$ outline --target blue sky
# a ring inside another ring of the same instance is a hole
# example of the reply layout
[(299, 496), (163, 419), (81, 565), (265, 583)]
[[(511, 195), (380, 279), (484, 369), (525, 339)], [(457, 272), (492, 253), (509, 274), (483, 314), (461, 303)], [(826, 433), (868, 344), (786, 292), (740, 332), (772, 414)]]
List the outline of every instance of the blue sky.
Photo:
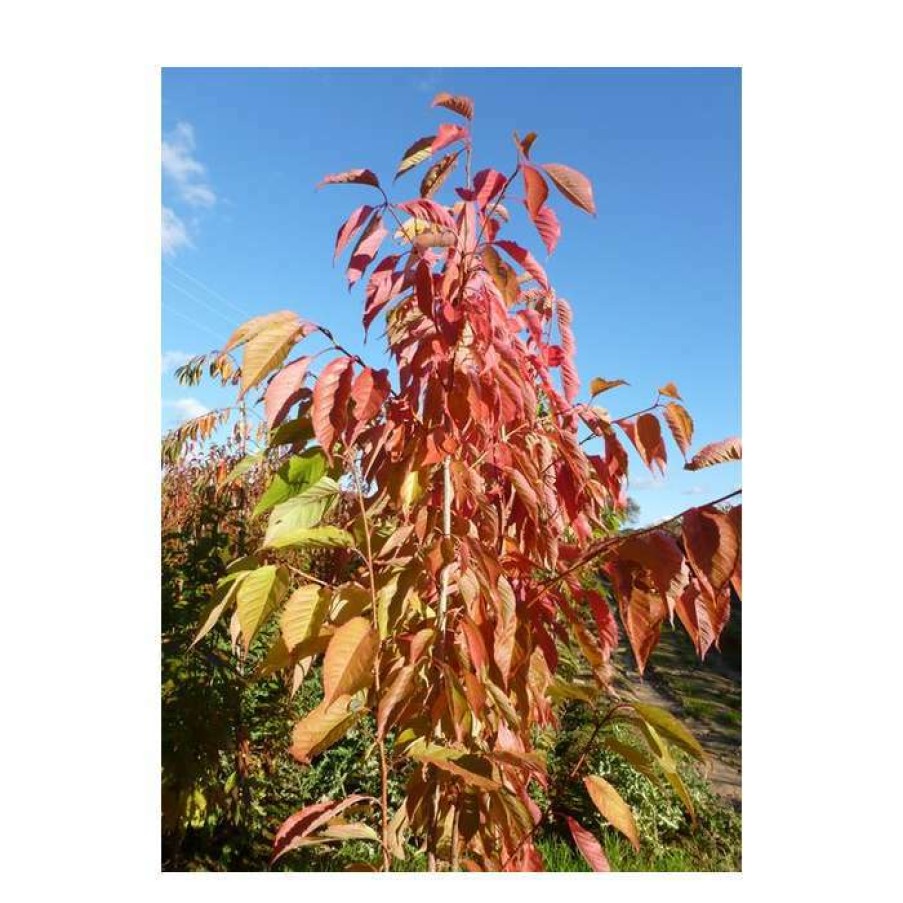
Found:
[[(345, 346), (376, 362), (384, 360), (379, 328), (364, 346), (361, 323), (362, 287), (347, 293), (341, 267), (331, 267), (336, 228), (353, 208), (368, 201), (373, 190), (354, 186), (313, 188), (324, 174), (355, 167), (371, 167), (388, 186), (404, 148), (455, 115), (428, 107), (436, 92), (466, 93), (476, 101), (474, 170), (489, 166), (509, 172), (515, 161), (511, 131), (539, 133), (531, 156), (539, 162), (567, 163), (593, 181), (598, 217), (590, 218), (552, 191), (550, 198), (562, 222), (563, 236), (551, 259), (523, 216), (509, 235), (526, 243), (546, 267), (555, 290), (572, 303), (583, 397), (591, 377), (622, 378), (631, 383), (597, 399), (616, 417), (651, 404), (657, 387), (672, 379), (677, 384), (696, 425), (694, 448), (740, 432), (740, 72), (735, 69), (338, 69), (165, 69), (163, 75), (163, 426), (167, 430), (186, 417), (232, 402), (234, 396), (210, 383), (188, 389), (175, 383), (171, 369), (185, 357), (221, 346), (236, 325), (251, 316), (287, 307), (330, 328)], [(641, 522), (656, 520), (731, 491), (740, 485), (739, 463), (688, 474), (671, 444), (666, 478), (655, 478), (634, 458), (630, 493), (641, 506)], [(420, 171), (401, 178), (389, 196), (404, 201), (416, 194)]]

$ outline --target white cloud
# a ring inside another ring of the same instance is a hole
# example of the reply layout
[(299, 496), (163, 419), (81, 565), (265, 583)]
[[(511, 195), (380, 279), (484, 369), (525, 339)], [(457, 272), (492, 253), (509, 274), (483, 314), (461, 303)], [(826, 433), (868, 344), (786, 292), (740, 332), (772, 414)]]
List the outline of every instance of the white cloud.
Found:
[(178, 350), (163, 351), (162, 360), (162, 372), (166, 374), (185, 364), (194, 357), (194, 355)]
[(172, 400), (165, 400), (163, 403), (165, 407), (175, 410), (181, 421), (192, 419), (208, 413), (210, 409), (202, 403), (196, 399), (191, 397)]
[(162, 250), (165, 255), (174, 255), (181, 247), (190, 247), (192, 244), (185, 224), (173, 210), (164, 206), (162, 210)]
[(194, 156), (195, 140), (193, 127), (189, 123), (180, 122), (168, 136), (164, 137), (162, 148), (162, 163), (163, 173), (173, 184), (180, 198), (190, 206), (201, 207), (212, 207), (216, 202), (216, 195), (206, 178), (206, 170), (203, 164)]

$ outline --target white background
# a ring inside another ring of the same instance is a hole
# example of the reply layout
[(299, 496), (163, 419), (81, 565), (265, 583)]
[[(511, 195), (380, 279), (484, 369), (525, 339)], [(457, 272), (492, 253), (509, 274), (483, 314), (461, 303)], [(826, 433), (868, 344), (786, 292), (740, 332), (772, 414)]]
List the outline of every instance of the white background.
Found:
[[(7, 8), (2, 35), (2, 367), (4, 394), (2, 584), (2, 738), (4, 886), (11, 899), (198, 899), (198, 892), (236, 901), (270, 887), (309, 900), (320, 894), (429, 895), (430, 903), (508, 890), (537, 900), (567, 888), (596, 898), (692, 900), (854, 893), (867, 900), (892, 897), (900, 827), (897, 661), (900, 653), (898, 402), (901, 227), (899, 32), (888, 3), (657, 2), (450, 3), (95, 2), (33, 3)], [(159, 663), (160, 67), (169, 65), (648, 66), (743, 66), (743, 73), (744, 633), (744, 875), (483, 876), (161, 875), (159, 871)]]

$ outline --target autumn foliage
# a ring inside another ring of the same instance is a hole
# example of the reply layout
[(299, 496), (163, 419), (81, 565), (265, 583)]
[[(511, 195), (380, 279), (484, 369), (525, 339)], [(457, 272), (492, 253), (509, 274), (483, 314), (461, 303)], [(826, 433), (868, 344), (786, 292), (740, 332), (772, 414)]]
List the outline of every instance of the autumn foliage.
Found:
[[(261, 547), (233, 564), (203, 622), (198, 642), (222, 614), (234, 610), (243, 650), (249, 650), (264, 623), (277, 618), (281, 629), (266, 662), (298, 678), (320, 661), (324, 696), (295, 726), (291, 751), (301, 768), (336, 743), (359, 718), (375, 719), (382, 798), (354, 795), (335, 801), (305, 801), (275, 834), (274, 859), (300, 846), (364, 838), (378, 845), (385, 869), (413, 847), (427, 850), (431, 867), (479, 870), (541, 870), (544, 864), (532, 840), (545, 818), (561, 819), (593, 870), (609, 869), (597, 837), (554, 801), (538, 806), (536, 789), (549, 790), (545, 761), (534, 744), (537, 731), (556, 727), (555, 700), (584, 699), (599, 711), (598, 729), (617, 721), (633, 728), (645, 758), (656, 763), (681, 793), (671, 746), (702, 756), (698, 743), (669, 714), (619, 699), (612, 686), (610, 658), (620, 638), (615, 606), (641, 671), (654, 649), (665, 621), (680, 621), (702, 656), (716, 642), (729, 617), (731, 589), (740, 594), (740, 508), (698, 507), (660, 527), (614, 531), (612, 518), (627, 505), (628, 445), (653, 472), (664, 472), (670, 452), (694, 469), (741, 457), (739, 439), (712, 444), (691, 456), (695, 425), (673, 383), (660, 387), (649, 409), (615, 418), (593, 401), (624, 382), (597, 377), (589, 384), (591, 403), (580, 401), (573, 308), (553, 290), (544, 267), (528, 248), (504, 236), (519, 205), (551, 256), (563, 231), (550, 202), (562, 199), (593, 215), (597, 209), (590, 180), (567, 165), (536, 161), (533, 133), (515, 139), (516, 160), (510, 175), (488, 167), (472, 173), (471, 99), (439, 94), (433, 104), (456, 117), (407, 147), (395, 176), (408, 199), (392, 202), (374, 171), (356, 169), (325, 177), (322, 186), (346, 185), (368, 197), (337, 230), (334, 257), (346, 257), (347, 286), (364, 283), (363, 329), (383, 328), (395, 370), (375, 369), (340, 345), (329, 331), (287, 309), (241, 325), (214, 360), (220, 377), (239, 381), (242, 402), (262, 393), (267, 451), (280, 465), (254, 512), (269, 519)], [(640, 842), (630, 809), (603, 776), (581, 773), (582, 756), (572, 774), (605, 819), (637, 846)], [(331, 549), (334, 555), (332, 580), (313, 579), (292, 562), (298, 549)], [(565, 648), (585, 661), (594, 685), (567, 682), (558, 667)], [(408, 774), (402, 806), (390, 810), (386, 789), (390, 770)], [(415, 193), (410, 174), (421, 166), (424, 174)]]

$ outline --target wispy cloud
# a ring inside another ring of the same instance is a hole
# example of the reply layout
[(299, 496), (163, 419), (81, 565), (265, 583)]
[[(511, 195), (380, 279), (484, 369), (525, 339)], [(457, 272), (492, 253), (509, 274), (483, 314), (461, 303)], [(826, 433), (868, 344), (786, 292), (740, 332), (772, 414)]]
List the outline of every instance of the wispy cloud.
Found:
[(439, 69), (434, 69), (430, 70), (426, 70), (416, 74), (414, 82), (414, 88), (419, 92), (425, 94), (435, 93), (438, 89), (439, 83), (443, 70)]
[(165, 408), (173, 409), (180, 422), (198, 417), (208, 413), (210, 409), (198, 400), (194, 398), (189, 397), (185, 398), (170, 400), (164, 400), (163, 404)]
[(194, 207), (212, 207), (216, 202), (217, 196), (207, 179), (205, 167), (194, 155), (196, 145), (193, 126), (186, 122), (179, 122), (173, 131), (164, 138), (162, 148), (162, 164), (164, 176), (170, 180), (182, 201)]
[(171, 208), (164, 206), (162, 210), (162, 250), (165, 256), (174, 256), (180, 248), (193, 246), (186, 225), (182, 220)]
[(661, 479), (657, 479), (649, 477), (631, 480), (629, 485), (631, 490), (647, 491), (653, 491), (665, 489), (665, 481)]
[(704, 494), (707, 490), (707, 487), (699, 485), (695, 485), (683, 490), (681, 494), (691, 496)]
[(169, 350), (162, 353), (162, 373), (167, 374), (191, 360), (194, 355), (178, 350)]

